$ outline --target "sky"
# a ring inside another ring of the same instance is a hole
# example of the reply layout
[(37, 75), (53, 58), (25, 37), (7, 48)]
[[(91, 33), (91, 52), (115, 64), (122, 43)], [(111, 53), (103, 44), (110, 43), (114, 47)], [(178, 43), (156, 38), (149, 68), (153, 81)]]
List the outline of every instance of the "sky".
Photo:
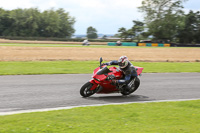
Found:
[[(98, 34), (117, 34), (118, 29), (122, 27), (129, 29), (133, 26), (133, 20), (138, 20), (142, 21), (143, 19), (143, 14), (138, 11), (137, 7), (141, 6), (141, 1), (143, 0), (0, 0), (0, 8), (6, 9), (7, 10), (11, 10), (19, 8), (37, 8), (41, 11), (47, 10), (52, 8), (57, 9), (62, 8), (67, 12), (69, 12), (70, 16), (74, 17), (76, 21), (74, 25), (75, 30), (76, 30), (75, 34), (86, 34), (87, 28), (90, 26), (94, 27), (97, 31)], [(188, 1), (184, 3), (184, 9), (187, 13), (190, 10), (196, 11), (200, 11), (200, 0), (188, 0)]]

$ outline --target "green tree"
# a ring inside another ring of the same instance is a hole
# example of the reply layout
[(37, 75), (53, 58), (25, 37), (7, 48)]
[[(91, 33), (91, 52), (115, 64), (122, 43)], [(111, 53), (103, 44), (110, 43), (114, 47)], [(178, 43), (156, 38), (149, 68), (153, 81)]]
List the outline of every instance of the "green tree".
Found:
[(98, 37), (97, 34), (97, 30), (91, 26), (87, 28), (87, 37), (90, 39), (96, 39)]
[(12, 36), (33, 37), (39, 37), (37, 36), (46, 37), (70, 37), (75, 31), (73, 27), (73, 26), (75, 22), (75, 18), (71, 17), (68, 12), (66, 12), (61, 8), (57, 10), (52, 9), (41, 12), (36, 8), (23, 9), (19, 8), (14, 10), (8, 11), (4, 10), (0, 7), (0, 36)]
[(140, 7), (139, 8), (140, 11), (144, 13), (145, 16), (144, 19), (148, 29), (148, 32), (156, 39), (168, 39), (173, 40), (175, 37), (177, 33), (177, 27), (182, 24), (183, 12), (182, 7), (183, 9), (182, 3), (188, 0), (143, 0), (142, 2), (142, 6)]
[(70, 16), (69, 17), (69, 13), (64, 11), (65, 10), (61, 8), (55, 11), (54, 9), (46, 10), (41, 14), (41, 18), (40, 31), (39, 31), (41, 36), (48, 37), (71, 37), (72, 35), (75, 31), (73, 27), (73, 26), (75, 22), (75, 18)]
[(127, 33), (131, 31), (129, 29), (129, 31), (125, 29), (127, 28), (122, 27), (120, 28), (118, 29), (120, 30), (118, 30), (120, 38), (123, 39), (124, 37), (125, 41), (128, 37), (130, 33)]
[(194, 37), (195, 37), (195, 43), (196, 43), (200, 44), (200, 11), (198, 11), (194, 14), (196, 14), (196, 18), (197, 20), (195, 24), (197, 26), (194, 26), (194, 29), (196, 33)]
[(38, 32), (40, 23), (40, 11), (36, 8), (31, 8), (29, 9), (25, 9), (24, 12), (24, 21), (23, 26), (24, 28), (22, 32), (23, 32), (23, 36), (28, 36), (30, 37), (35, 36), (39, 36)]
[(135, 39), (139, 42), (140, 39), (144, 30), (144, 23), (140, 21), (133, 20), (134, 25), (133, 26), (132, 28), (127, 30), (127, 29), (123, 27), (119, 28), (118, 32), (120, 33), (120, 37), (125, 39), (126, 40), (127, 38), (131, 38), (131, 40)]
[(23, 32), (23, 31), (25, 28), (24, 24), (25, 20), (24, 13), (23, 9), (17, 9), (10, 11), (9, 16), (12, 21), (11, 25), (9, 26), (11, 27), (7, 27), (9, 28), (5, 30), (7, 31), (4, 31), (5, 35), (8, 36), (23, 36), (26, 34), (24, 33)]
[(133, 26), (131, 30), (132, 30), (134, 39), (138, 41), (136, 42), (139, 42), (142, 36), (142, 34), (144, 31), (144, 23), (140, 21), (133, 20), (134, 25)]
[(46, 10), (42, 13), (41, 18), (42, 23), (41, 23), (40, 27), (41, 33), (40, 32), (41, 36), (48, 37), (56, 37), (56, 36), (59, 32), (59, 15), (53, 10), (55, 9), (49, 9), (51, 10)]
[(38, 30), (39, 21), (37, 20), (41, 19), (39, 17), (40, 12), (35, 8), (31, 8), (29, 9), (17, 9), (10, 11), (8, 17), (11, 20), (8, 20), (10, 26), (5, 29), (4, 34), (4, 35), (9, 36), (37, 36), (38, 34), (37, 30)]
[(75, 22), (75, 18), (70, 16), (68, 12), (65, 12), (65, 10), (61, 8), (56, 11), (58, 13), (59, 17), (59, 33), (55, 36), (60, 37), (64, 37), (68, 36), (66, 37), (71, 37), (75, 31), (75, 28), (74, 30), (73, 26)]
[(6, 31), (7, 33), (7, 29), (9, 29), (9, 28), (12, 24), (13, 20), (9, 17), (10, 11), (5, 10), (1, 8), (0, 9), (0, 36), (4, 36), (7, 35)]
[(185, 15), (184, 24), (184, 26), (179, 29), (177, 37), (178, 37), (180, 43), (200, 43), (200, 37), (199, 39), (200, 35), (200, 13), (198, 10), (196, 13), (192, 11), (189, 12), (189, 13)]

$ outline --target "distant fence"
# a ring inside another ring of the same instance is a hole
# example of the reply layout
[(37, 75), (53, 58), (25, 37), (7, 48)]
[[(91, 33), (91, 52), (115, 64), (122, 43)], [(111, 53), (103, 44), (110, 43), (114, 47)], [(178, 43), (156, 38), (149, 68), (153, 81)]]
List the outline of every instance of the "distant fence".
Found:
[(200, 44), (183, 44), (171, 43), (171, 47), (200, 47)]
[[(142, 43), (128, 42), (122, 42), (120, 46), (144, 46), (147, 47), (145, 46), (152, 47), (170, 47), (170, 44), (166, 43)], [(118, 46), (120, 45), (116, 45), (118, 44), (115, 42), (108, 42), (108, 44), (107, 42), (108, 46)]]
[[(133, 46), (137, 46), (137, 43), (133, 42), (122, 42), (120, 46)], [(115, 42), (108, 42), (108, 46), (118, 46), (120, 45), (116, 45), (118, 44)]]
[(138, 43), (138, 46), (142, 46), (155, 47), (170, 47), (170, 44), (168, 43)]

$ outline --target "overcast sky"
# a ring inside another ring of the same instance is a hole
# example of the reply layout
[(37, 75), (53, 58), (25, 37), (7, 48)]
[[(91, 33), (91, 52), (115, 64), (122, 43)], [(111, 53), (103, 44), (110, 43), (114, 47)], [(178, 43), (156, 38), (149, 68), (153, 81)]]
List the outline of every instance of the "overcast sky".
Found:
[[(124, 27), (128, 29), (132, 27), (133, 23), (132, 24), (132, 20), (142, 20), (143, 18), (141, 13), (139, 13), (137, 7), (141, 5), (141, 0), (0, 0), (0, 7), (4, 9), (11, 10), (19, 8), (37, 8), (42, 11), (45, 10), (52, 8), (56, 9), (61, 8), (65, 9), (65, 11), (70, 13), (70, 17), (71, 16), (75, 17), (76, 21), (74, 27), (76, 31), (75, 34), (86, 34), (86, 29), (90, 26), (96, 28), (99, 34), (116, 34), (118, 30), (120, 27)], [(187, 11), (192, 10), (196, 11), (200, 11), (200, 0), (188, 0), (184, 5), (184, 10)]]

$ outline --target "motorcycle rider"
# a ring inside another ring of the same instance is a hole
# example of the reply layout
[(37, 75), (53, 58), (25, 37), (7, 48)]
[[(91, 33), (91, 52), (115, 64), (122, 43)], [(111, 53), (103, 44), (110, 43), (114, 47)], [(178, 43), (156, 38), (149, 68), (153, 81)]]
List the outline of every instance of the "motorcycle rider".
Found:
[(86, 39), (85, 39), (82, 44), (83, 46), (86, 45), (84, 46), (89, 46), (89, 41)]
[(122, 79), (118, 80), (112, 80), (112, 84), (117, 86), (118, 85), (125, 85), (124, 89), (125, 89), (129, 90), (130, 88), (130, 86), (128, 85), (130, 81), (138, 76), (137, 73), (136, 69), (135, 68), (132, 63), (128, 60), (127, 56), (121, 56), (117, 62), (117, 60), (113, 60), (109, 62), (103, 64), (108, 65), (119, 65), (120, 70), (123, 72), (124, 76)]

